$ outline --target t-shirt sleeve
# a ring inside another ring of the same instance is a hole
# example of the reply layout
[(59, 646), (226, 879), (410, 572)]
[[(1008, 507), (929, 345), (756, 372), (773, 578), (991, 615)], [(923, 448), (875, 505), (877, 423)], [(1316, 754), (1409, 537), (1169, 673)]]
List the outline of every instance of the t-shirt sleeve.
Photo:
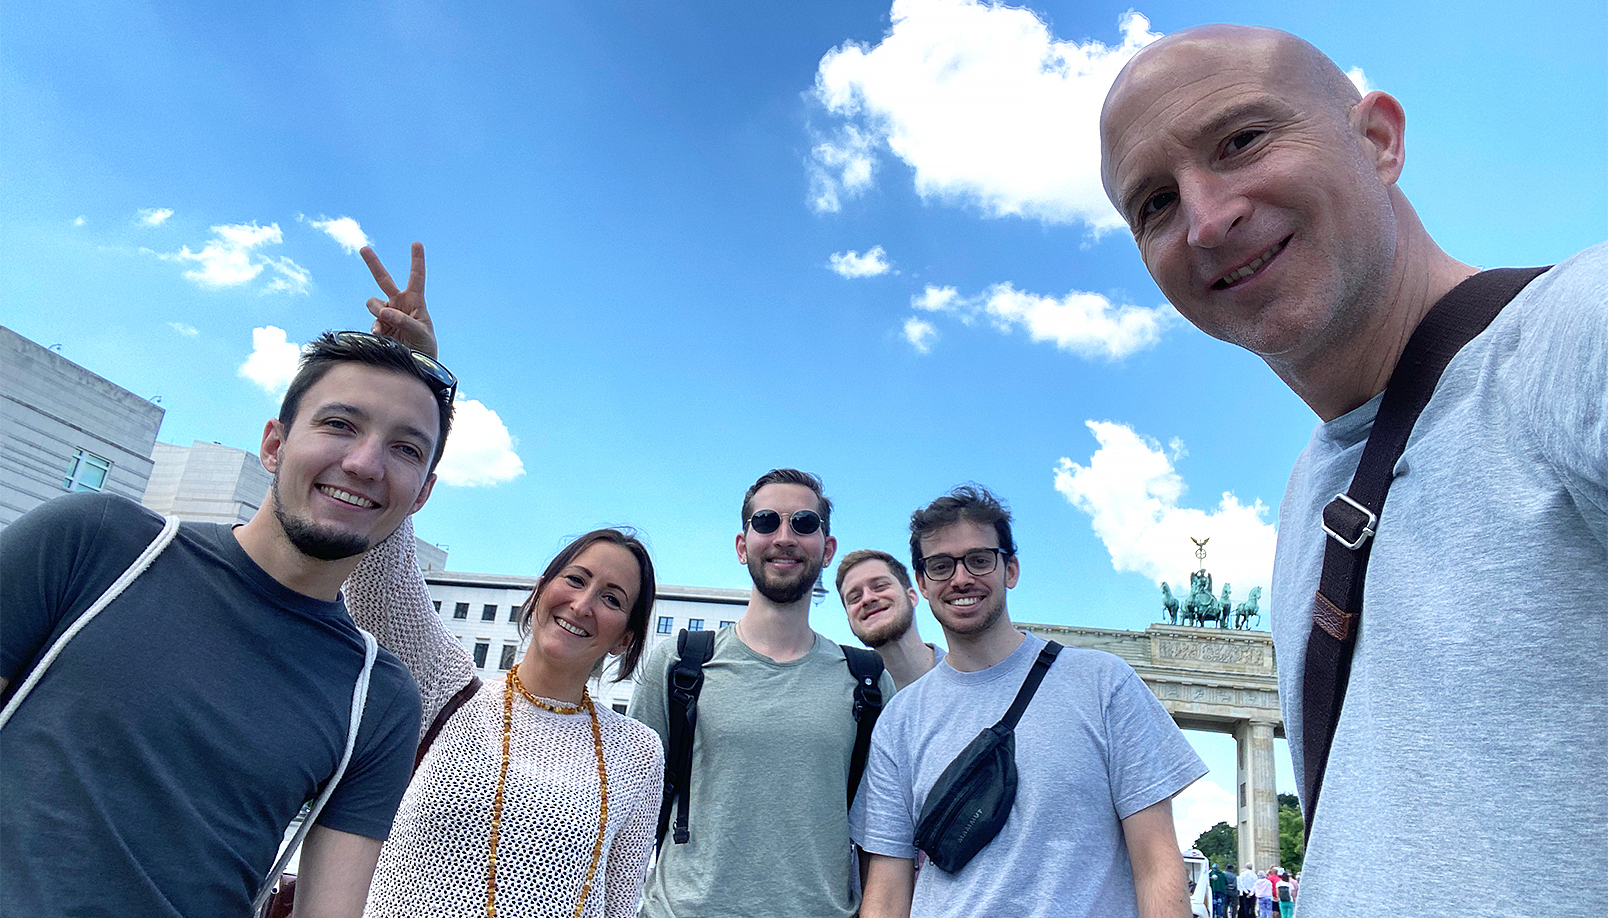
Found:
[(329, 828), (374, 839), (387, 839), (396, 810), (411, 778), (421, 709), (419, 694), (410, 676), (395, 657), (382, 651), (371, 677), (371, 689), (353, 756), (346, 772), (316, 822)]
[(0, 678), (16, 681), (62, 627), (90, 606), (158, 533), (163, 523), (157, 515), (124, 498), (109, 494), (67, 494), (29, 511), (0, 532), (0, 583), (3, 587), (3, 612), (0, 616)]
[(668, 703), (667, 686), (668, 670), (674, 657), (676, 641), (672, 639), (662, 642), (650, 652), (648, 659), (641, 668), (641, 679), (637, 684), (627, 710), (629, 716), (647, 725), (659, 736), (662, 745), (668, 742)]
[(901, 760), (904, 745), (898, 723), (883, 715), (874, 730), (862, 782), (850, 812), (850, 834), (854, 843), (872, 853), (901, 858), (915, 858), (917, 850), (913, 841), (915, 825), (912, 798), (913, 768)]
[(1110, 755), (1109, 775), (1113, 806), (1119, 819), (1124, 819), (1149, 806), (1171, 797), (1205, 774), (1208, 770), (1159, 701), (1125, 662), (1115, 661), (1116, 672), (1111, 693), (1105, 708), (1106, 740)]

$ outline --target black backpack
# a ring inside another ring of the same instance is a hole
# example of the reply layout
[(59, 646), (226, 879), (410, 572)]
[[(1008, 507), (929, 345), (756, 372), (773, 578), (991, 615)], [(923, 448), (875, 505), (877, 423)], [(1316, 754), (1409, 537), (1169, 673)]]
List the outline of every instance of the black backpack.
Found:
[[(677, 637), (677, 658), (668, 671), (668, 734), (663, 794), (656, 835), (656, 846), (661, 846), (669, 828), (671, 813), (679, 801), (673, 836), (675, 844), (686, 844), (689, 838), (688, 817), (693, 745), (697, 715), (697, 700), (703, 684), (703, 666), (713, 654), (715, 632), (682, 630)], [(873, 727), (884, 705), (879, 683), (884, 669), (882, 659), (872, 650), (840, 645), (855, 683), (851, 712), (857, 726), (846, 797), (848, 805), (852, 805), (864, 768)]]

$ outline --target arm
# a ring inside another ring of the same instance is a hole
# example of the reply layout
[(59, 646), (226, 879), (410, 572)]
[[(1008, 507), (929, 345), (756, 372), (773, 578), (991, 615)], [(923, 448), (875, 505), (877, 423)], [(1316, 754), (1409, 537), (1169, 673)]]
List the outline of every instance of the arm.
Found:
[[(631, 780), (640, 780), (640, 791), (631, 810), (617, 830), (609, 849), (606, 874), (604, 878), (605, 918), (635, 918), (638, 913), (649, 857), (653, 849), (663, 785), (664, 756), (662, 746), (656, 735), (641, 736), (640, 748), (633, 742), (634, 761), (630, 764)], [(625, 768), (618, 780), (625, 780)]]
[(369, 888), (383, 841), (315, 825), (307, 834), (301, 850), (292, 918), (359, 918), (366, 903)]
[(437, 355), (437, 341), (424, 298), (425, 268), (423, 243), (413, 242), (411, 252), (411, 263), (407, 289), (399, 290), (372, 248), (366, 246), (359, 250), (386, 299), (370, 298), (365, 305), (375, 318), (371, 333), (398, 340), (415, 350), (433, 357)]
[(914, 860), (909, 858), (900, 858), (866, 852), (862, 851), (862, 858), (869, 860), (865, 871), (865, 883), (860, 914), (862, 918), (910, 918), (915, 881)]
[(1180, 854), (1172, 816), (1171, 797), (1134, 813), (1120, 821), (1132, 866), (1139, 915), (1143, 918), (1186, 918), (1191, 914), (1185, 879), (1186, 871)]

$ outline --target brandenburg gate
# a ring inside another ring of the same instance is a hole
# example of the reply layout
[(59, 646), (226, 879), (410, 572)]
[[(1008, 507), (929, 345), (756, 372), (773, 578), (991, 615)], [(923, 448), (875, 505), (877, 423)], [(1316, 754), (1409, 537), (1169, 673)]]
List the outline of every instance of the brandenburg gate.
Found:
[(1237, 752), (1238, 862), (1264, 869), (1279, 863), (1279, 847), (1273, 740), (1283, 734), (1273, 647), (1270, 632), (1156, 623), (1142, 632), (1053, 625), (1019, 624), (1022, 629), (1067, 646), (1104, 650), (1128, 662), (1182, 729), (1227, 733), (1235, 737)]

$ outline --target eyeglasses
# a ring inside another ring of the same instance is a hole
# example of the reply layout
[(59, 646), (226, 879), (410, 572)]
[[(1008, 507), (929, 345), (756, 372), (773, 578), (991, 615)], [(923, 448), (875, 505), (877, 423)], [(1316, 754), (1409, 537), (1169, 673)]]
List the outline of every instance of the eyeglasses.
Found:
[(957, 563), (963, 563), (968, 572), (976, 577), (991, 573), (997, 566), (998, 557), (1005, 554), (1004, 548), (979, 548), (967, 551), (960, 559), (944, 554), (935, 554), (921, 559), (921, 572), (930, 581), (945, 581), (952, 578), (957, 568)]
[(438, 396), (444, 396), (449, 403), (453, 400), (458, 382), (454, 374), (436, 359), (411, 348), (396, 340), (360, 331), (344, 331), (333, 334), (334, 340), (343, 344), (407, 350), (419, 368), (431, 382)]
[[(790, 527), (795, 534), (803, 536), (812, 534), (821, 528), (823, 522), (821, 517), (816, 511), (805, 509), (794, 512), (788, 519)], [(777, 511), (766, 509), (754, 512), (746, 522), (756, 533), (769, 534), (776, 532), (780, 528), (782, 517)]]

